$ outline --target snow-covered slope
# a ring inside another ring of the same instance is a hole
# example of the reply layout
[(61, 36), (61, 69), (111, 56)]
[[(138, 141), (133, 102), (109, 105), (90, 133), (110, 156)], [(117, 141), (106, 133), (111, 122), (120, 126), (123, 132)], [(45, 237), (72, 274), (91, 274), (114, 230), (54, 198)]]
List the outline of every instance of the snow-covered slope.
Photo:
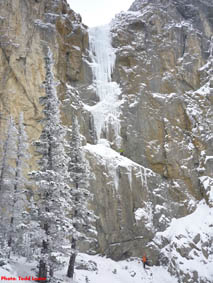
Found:
[(167, 259), (165, 263), (173, 274), (176, 274), (181, 282), (187, 282), (187, 278), (191, 278), (194, 282), (213, 283), (213, 209), (208, 206), (205, 201), (201, 201), (197, 206), (197, 209), (191, 214), (182, 218), (176, 219), (172, 219), (170, 226), (163, 232), (158, 232), (153, 240), (151, 244), (152, 247), (156, 246), (159, 248), (163, 246), (161, 253), (162, 259), (165, 255)]
[[(97, 283), (103, 282), (101, 283), (136, 283), (140, 282), (149, 283), (159, 283), (159, 277), (161, 282), (168, 283), (177, 283), (177, 278), (173, 277), (162, 267), (151, 267), (146, 270), (143, 269), (143, 265), (139, 258), (131, 258), (128, 260), (117, 262), (111, 260), (104, 257), (98, 256), (88, 256), (81, 254), (78, 259), (89, 260), (95, 262), (97, 265), (97, 270), (92, 272), (93, 271), (76, 271), (76, 282), (82, 283), (86, 282)], [(88, 278), (88, 281), (85, 280)]]
[[(130, 258), (126, 260), (116, 262), (108, 258), (98, 255), (93, 256), (82, 253), (78, 255), (74, 280), (75, 283), (101, 283), (136, 283), (140, 282), (149, 283), (160, 283), (194, 282), (213, 283), (213, 271), (212, 267), (213, 257), (213, 209), (207, 205), (202, 200), (198, 205), (196, 210), (191, 214), (182, 218), (172, 220), (170, 226), (163, 232), (158, 232), (149, 247), (153, 249), (157, 247), (164, 246), (161, 252), (162, 262), (164, 262), (163, 266), (153, 266), (151, 261), (151, 266), (144, 270), (142, 263), (140, 258)], [(35, 262), (29, 263), (24, 258), (12, 257), (11, 263), (0, 268), (0, 276), (18, 278), (12, 282), (20, 282), (19, 277), (35, 277)], [(65, 283), (71, 282), (65, 275), (68, 262), (68, 258), (64, 259), (66, 263), (64, 269), (56, 273), (56, 277)], [(162, 261), (165, 256), (166, 262)], [(175, 276), (170, 275), (171, 271)], [(33, 282), (33, 280), (28, 280), (28, 282)]]
[[(176, 283), (178, 282), (176, 278), (171, 276), (165, 268), (161, 267), (150, 267), (144, 270), (142, 262), (139, 258), (131, 258), (127, 260), (116, 262), (108, 258), (97, 255), (95, 256), (91, 256), (84, 254), (79, 254), (77, 258), (77, 268), (75, 274), (73, 283), (136, 283), (140, 282), (147, 283), (159, 283), (159, 277), (162, 283)], [(2, 282), (1, 277), (11, 278), (16, 278), (16, 280), (12, 280), (12, 282), (20, 282), (19, 277), (26, 278), (27, 276), (27, 279), (21, 282), (35, 282), (34, 278), (36, 278), (34, 270), (35, 266), (35, 263), (26, 263), (25, 259), (21, 258), (13, 258), (10, 264), (4, 267), (0, 267), (0, 278)], [(56, 276), (58, 280), (57, 282), (70, 283), (70, 279), (66, 275), (66, 265), (64, 269), (56, 273)], [(68, 262), (68, 259), (65, 259), (66, 263)]]

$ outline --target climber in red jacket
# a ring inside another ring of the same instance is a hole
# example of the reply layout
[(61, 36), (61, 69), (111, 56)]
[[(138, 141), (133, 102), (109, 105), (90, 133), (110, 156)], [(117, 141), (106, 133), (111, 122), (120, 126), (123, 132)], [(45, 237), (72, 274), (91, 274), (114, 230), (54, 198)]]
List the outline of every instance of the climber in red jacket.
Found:
[(148, 260), (146, 256), (146, 254), (144, 254), (144, 257), (143, 255), (142, 259), (144, 270), (146, 265), (149, 266)]

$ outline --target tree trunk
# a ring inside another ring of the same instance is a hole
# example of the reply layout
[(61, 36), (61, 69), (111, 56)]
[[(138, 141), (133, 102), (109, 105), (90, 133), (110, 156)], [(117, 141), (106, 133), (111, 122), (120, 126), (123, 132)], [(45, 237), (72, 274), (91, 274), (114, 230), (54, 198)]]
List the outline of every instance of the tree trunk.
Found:
[(12, 242), (12, 233), (11, 228), (12, 230), (13, 222), (14, 218), (12, 217), (11, 216), (10, 225), (10, 231), (8, 237), (9, 237), (8, 240), (8, 246), (9, 250), (8, 259), (10, 259), (11, 250)]
[(49, 282), (47, 280), (47, 266), (43, 259), (41, 259), (39, 263), (39, 270), (38, 277), (41, 278), (46, 278), (46, 279), (45, 281), (41, 281), (45, 283)]
[(74, 273), (74, 268), (76, 257), (76, 251), (75, 253), (76, 247), (76, 240), (74, 238), (72, 239), (71, 248), (72, 250), (70, 258), (69, 263), (67, 274), (68, 277), (73, 279)]
[(19, 155), (18, 158), (18, 162), (16, 159), (16, 168), (15, 179), (15, 183), (13, 193), (13, 198), (12, 211), (12, 215), (10, 219), (10, 229), (8, 243), (8, 247), (11, 248), (12, 244), (12, 237), (13, 237), (12, 233), (14, 225), (14, 216), (15, 212), (14, 214), (15, 206), (17, 201), (16, 197), (17, 191), (17, 187), (18, 173), (19, 159)]
[[(47, 283), (48, 281), (47, 277), (48, 275), (48, 269), (47, 262), (42, 258), (41, 257), (39, 264), (39, 270), (38, 277), (41, 278), (45, 278), (47, 279), (44, 281), (42, 282)], [(43, 240), (42, 245), (42, 254), (45, 255), (48, 253), (48, 241)], [(44, 229), (47, 236), (48, 234), (48, 232), (49, 228), (47, 223), (45, 223), (44, 225)]]
[(3, 153), (2, 162), (0, 178), (0, 191), (1, 191), (3, 187), (4, 177), (6, 176), (4, 176), (6, 168), (6, 165), (8, 157), (8, 148), (10, 136), (10, 131), (12, 126), (11, 121), (10, 119), (10, 123), (8, 127), (9, 127), (7, 132), (7, 136), (3, 146)]
[(2, 165), (0, 177), (0, 192), (2, 190), (3, 186), (4, 178), (4, 174), (6, 163), (4, 159), (6, 158), (4, 156), (3, 158)]

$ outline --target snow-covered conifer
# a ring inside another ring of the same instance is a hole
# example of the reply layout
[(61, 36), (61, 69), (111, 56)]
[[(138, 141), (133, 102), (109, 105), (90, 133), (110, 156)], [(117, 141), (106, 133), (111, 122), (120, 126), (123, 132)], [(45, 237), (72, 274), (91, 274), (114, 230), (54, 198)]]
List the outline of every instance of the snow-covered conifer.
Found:
[(28, 182), (24, 174), (27, 169), (27, 161), (29, 158), (28, 146), (29, 148), (28, 138), (25, 130), (23, 118), (23, 113), (21, 112), (19, 117), (18, 132), (16, 152), (15, 160), (14, 177), (14, 183), (10, 190), (10, 198), (11, 196), (10, 208), (11, 212), (9, 224), (8, 247), (11, 247), (14, 252), (19, 252), (20, 245), (23, 240), (23, 229), (21, 229), (22, 223), (22, 213), (24, 210), (26, 205), (26, 201), (25, 188)]
[(43, 129), (39, 140), (34, 143), (37, 151), (40, 155), (38, 163), (39, 167), (39, 170), (31, 172), (31, 178), (35, 181), (38, 191), (37, 191), (39, 198), (36, 202), (36, 206), (38, 207), (38, 221), (40, 228), (40, 238), (41, 252), (39, 260), (39, 268), (38, 277), (47, 277), (47, 282), (53, 282), (53, 274), (59, 263), (57, 260), (57, 252), (63, 252), (63, 246), (65, 238), (71, 233), (72, 225), (69, 215), (69, 210), (71, 206), (70, 191), (68, 183), (69, 178), (68, 169), (68, 163), (69, 159), (65, 152), (65, 139), (66, 131), (61, 123), (59, 107), (60, 103), (57, 96), (56, 87), (52, 70), (53, 62), (51, 51), (48, 49), (47, 55), (45, 58), (46, 73), (45, 86), (45, 96), (40, 99), (40, 102), (44, 108), (43, 109), (44, 117), (42, 121)]
[(16, 146), (17, 132), (13, 118), (10, 116), (8, 121), (4, 139), (1, 145), (0, 173), (0, 231), (0, 241), (1, 249), (6, 251), (2, 253), (6, 256), (8, 252), (8, 244), (9, 222), (11, 211), (10, 202), (11, 204), (11, 188), (13, 188), (14, 184), (15, 175), (14, 162), (16, 154)]
[(16, 153), (16, 144), (17, 132), (13, 118), (10, 115), (7, 125), (5, 137), (2, 143), (2, 147), (1, 151), (2, 151), (0, 163), (0, 192), (1, 194), (5, 186), (10, 185), (11, 180), (15, 179), (10, 177), (13, 176), (14, 174), (14, 170), (11, 165), (11, 160), (15, 159)]
[(72, 181), (72, 189), (71, 191), (73, 203), (73, 209), (72, 213), (73, 221), (73, 230), (71, 242), (71, 252), (67, 274), (68, 277), (73, 278), (74, 272), (74, 267), (75, 261), (78, 251), (77, 243), (81, 240), (87, 238), (85, 231), (94, 230), (93, 224), (95, 217), (93, 213), (88, 208), (88, 201), (91, 197), (89, 190), (88, 192), (89, 180), (89, 171), (87, 167), (86, 161), (83, 155), (82, 148), (81, 139), (79, 129), (79, 125), (76, 116), (73, 116), (72, 125), (72, 129), (70, 137), (69, 148), (68, 154), (70, 158), (69, 165), (69, 171)]
[(25, 190), (25, 186), (28, 182), (24, 175), (24, 169), (26, 169), (27, 164), (26, 160), (29, 158), (28, 151), (28, 139), (24, 128), (23, 121), (23, 115), (21, 112), (19, 120), (18, 131), (16, 128), (13, 120), (11, 116), (8, 122), (7, 133), (4, 141), (2, 150), (1, 171), (1, 207), (2, 211), (1, 216), (1, 236), (3, 236), (4, 242), (4, 246), (7, 250), (7, 257), (9, 257), (11, 249), (16, 253), (20, 251), (19, 248), (23, 239), (23, 229), (21, 229), (22, 221), (22, 212), (24, 211), (26, 203)]

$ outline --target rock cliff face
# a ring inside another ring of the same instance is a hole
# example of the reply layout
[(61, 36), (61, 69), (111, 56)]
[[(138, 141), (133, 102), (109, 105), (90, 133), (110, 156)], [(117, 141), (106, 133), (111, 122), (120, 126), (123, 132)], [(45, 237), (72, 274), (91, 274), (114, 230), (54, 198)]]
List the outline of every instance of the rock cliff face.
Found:
[(10, 113), (16, 118), (21, 111), (23, 110), (28, 133), (31, 140), (37, 138), (41, 130), (38, 121), (41, 116), (41, 107), (39, 103), (39, 97), (43, 95), (44, 90), (42, 86), (45, 76), (44, 59), (46, 47), (49, 46), (54, 54), (55, 66), (55, 76), (59, 82), (58, 93), (63, 99), (66, 91), (66, 83), (73, 82), (81, 78), (82, 58), (82, 52), (88, 48), (88, 36), (86, 28), (81, 22), (81, 17), (70, 9), (66, 1), (42, 1), (38, 0), (22, 1), (0, 1), (0, 91), (1, 135), (4, 128), (4, 122)]
[[(191, 213), (196, 216), (205, 203), (209, 210), (205, 210), (207, 214), (212, 213), (213, 201), (213, 62), (213, 5), (208, 0), (136, 0), (127, 12), (118, 14), (112, 22), (110, 27), (88, 31), (86, 26), (82, 24), (81, 17), (71, 10), (65, 0), (0, 1), (0, 137), (3, 133), (5, 121), (10, 113), (17, 118), (19, 112), (23, 111), (30, 141), (37, 138), (41, 131), (38, 121), (42, 115), (39, 97), (43, 95), (42, 83), (45, 75), (44, 58), (46, 47), (49, 46), (53, 52), (55, 63), (55, 76), (59, 82), (58, 94), (63, 102), (62, 114), (64, 123), (69, 126), (72, 114), (77, 115), (80, 123), (85, 155), (88, 161), (91, 173), (91, 190), (94, 195), (94, 199), (91, 205), (99, 217), (97, 221), (98, 243), (97, 251), (116, 259), (132, 256), (140, 256), (145, 251), (155, 264), (166, 264), (171, 272), (179, 277), (180, 282), (211, 282), (212, 278), (194, 271), (190, 272), (184, 269), (180, 263), (186, 259), (196, 262), (198, 256), (203, 259), (199, 263), (199, 269), (206, 268), (208, 262), (212, 262), (212, 244), (213, 234), (207, 222), (190, 232), (190, 228), (170, 234), (174, 223), (173, 218), (189, 219)], [(35, 166), (34, 157), (31, 161), (31, 168)]]
[[(109, 110), (110, 117), (105, 117), (105, 124), (102, 128), (100, 137), (109, 140), (108, 147), (101, 145), (85, 146), (86, 154), (95, 175), (92, 186), (95, 198), (97, 215), (101, 216), (98, 223), (99, 241), (101, 251), (116, 259), (131, 255), (140, 255), (145, 250), (155, 263), (168, 265), (171, 272), (179, 277), (180, 282), (211, 282), (210, 278), (203, 276), (195, 271), (190, 272), (182, 268), (183, 258), (187, 258), (193, 261), (196, 257), (190, 256), (198, 250), (200, 258), (204, 258), (200, 268), (204, 268), (211, 258), (212, 248), (206, 250), (205, 246), (211, 246), (212, 233), (205, 238), (208, 233), (204, 231), (201, 237), (199, 230), (205, 230), (204, 226), (196, 231), (185, 228), (191, 235), (176, 231), (173, 236), (166, 239), (166, 235), (158, 233), (170, 225), (172, 219), (185, 217), (195, 211), (193, 215), (197, 215), (200, 201), (204, 198), (208, 205), (212, 207), (212, 140), (213, 121), (212, 114), (212, 33), (213, 29), (211, 16), (213, 6), (207, 1), (139, 1), (134, 2), (128, 12), (118, 14), (111, 24), (111, 39), (116, 57), (114, 69), (109, 80), (118, 84), (121, 90), (117, 92), (117, 109), (117, 114)], [(85, 104), (94, 106), (86, 107), (95, 117), (97, 109), (104, 100), (97, 89), (98, 81), (97, 73), (94, 71), (94, 83), (79, 93)], [(86, 93), (96, 89), (88, 104)], [(113, 155), (112, 148), (116, 151), (122, 150), (124, 156)], [(99, 63), (97, 55), (90, 64), (94, 69), (94, 64)], [(119, 119), (119, 130), (116, 135), (115, 125)], [(108, 101), (111, 92), (108, 88)], [(181, 244), (184, 238), (185, 244)], [(194, 242), (195, 238), (200, 240)]]

